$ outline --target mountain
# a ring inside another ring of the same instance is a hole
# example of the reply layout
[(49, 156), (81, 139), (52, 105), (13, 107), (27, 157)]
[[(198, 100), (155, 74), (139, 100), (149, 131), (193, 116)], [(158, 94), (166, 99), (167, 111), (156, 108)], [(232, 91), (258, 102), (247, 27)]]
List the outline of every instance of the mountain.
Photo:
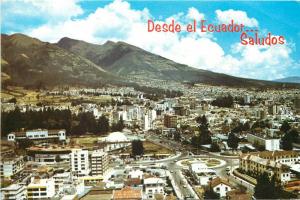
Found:
[(298, 76), (290, 76), (292, 77), (288, 77), (280, 79), (273, 80), (273, 81), (277, 82), (281, 82), (284, 83), (282, 82), (289, 83), (300, 83), (300, 77)]
[(1, 34), (1, 46), (2, 50), (1, 61), (1, 70), (2, 86), (11, 85), (27, 86), (34, 87), (63, 85), (92, 86), (97, 86), (105, 84), (129, 85), (136, 86), (131, 80), (147, 81), (155, 79), (164, 80), (171, 80), (179, 82), (192, 83), (204, 83), (214, 85), (220, 85), (242, 87), (278, 87), (295, 86), (299, 87), (299, 84), (293, 84), (279, 83), (257, 80), (240, 78), (204, 70), (194, 68), (181, 64), (175, 62), (158, 55), (153, 54), (135, 46), (122, 42), (113, 42), (109, 41), (102, 45), (91, 44), (86, 42), (63, 37), (56, 45), (36, 39), (22, 34), (17, 34), (9, 35)]
[(269, 86), (280, 87), (281, 84), (272, 82), (240, 78), (219, 73), (215, 73), (210, 71), (193, 68), (186, 65), (180, 64), (158, 55), (153, 54), (135, 46), (122, 42), (115, 42), (109, 41), (101, 45), (88, 43), (84, 41), (76, 40), (65, 37), (60, 40), (57, 44), (60, 47), (86, 58), (92, 62), (102, 67), (106, 70), (119, 76), (134, 77), (147, 81), (149, 79), (173, 80), (182, 82), (205, 83), (215, 85), (238, 86), (254, 87)]
[(109, 81), (118, 80), (117, 78), (89, 60), (55, 45), (21, 34), (6, 35), (2, 33), (1, 38), (1, 47), (2, 51), (1, 60), (1, 65), (2, 69), (1, 73), (1, 77), (6, 77), (4, 81), (7, 81), (11, 84), (25, 86), (39, 86), (39, 87), (47, 85), (49, 86), (54, 85), (74, 85), (72, 84), (81, 85), (95, 85), (104, 83)]

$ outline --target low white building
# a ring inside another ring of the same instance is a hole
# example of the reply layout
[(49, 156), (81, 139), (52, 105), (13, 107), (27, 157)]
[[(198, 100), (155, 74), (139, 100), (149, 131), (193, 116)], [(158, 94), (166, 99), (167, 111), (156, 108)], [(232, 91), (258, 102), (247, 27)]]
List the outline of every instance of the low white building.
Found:
[(89, 155), (88, 150), (78, 149), (72, 149), (72, 151), (70, 155), (71, 159), (71, 168), (73, 175), (78, 176), (84, 176), (89, 175), (90, 171), (89, 164)]
[(210, 179), (214, 178), (218, 175), (216, 175), (216, 171), (212, 169), (209, 169), (206, 164), (200, 161), (197, 161), (190, 164), (189, 169), (200, 185), (207, 185)]
[(137, 170), (133, 170), (128, 173), (128, 177), (131, 178), (135, 178), (142, 179), (143, 177), (144, 172), (138, 169)]
[(37, 129), (35, 130), (31, 130), (20, 132), (12, 132), (8, 134), (7, 139), (9, 141), (15, 141), (23, 139), (38, 140), (45, 140), (56, 139), (60, 141), (65, 141), (66, 139), (66, 130), (63, 129), (59, 130), (51, 130), (41, 129)]
[(18, 184), (13, 184), (5, 188), (1, 188), (0, 190), (1, 192), (1, 196), (0, 194), (1, 199), (10, 200), (25, 200), (27, 195), (27, 191), (25, 186)]
[(256, 135), (248, 133), (247, 136), (247, 140), (253, 144), (258, 144), (264, 147), (265, 147), (265, 149), (269, 151), (273, 151), (280, 150), (280, 139), (278, 138), (263, 137)]
[(156, 194), (160, 194), (164, 195), (164, 188), (166, 183), (165, 182), (163, 179), (154, 177), (150, 177), (152, 178), (148, 178), (144, 179), (144, 194), (146, 199), (154, 199), (155, 195)]
[(221, 198), (226, 196), (226, 193), (232, 190), (233, 188), (234, 187), (230, 185), (228, 181), (224, 180), (219, 177), (212, 179), (209, 184), (210, 184), (210, 186), (213, 190), (213, 191), (217, 193)]
[(27, 198), (28, 200), (37, 199), (51, 199), (55, 194), (55, 182), (53, 178), (45, 179), (33, 178), (31, 182), (27, 187)]
[(132, 144), (131, 143), (130, 141), (124, 133), (120, 132), (111, 132), (107, 137), (103, 138), (101, 138), (101, 142), (106, 144), (104, 151), (110, 151), (123, 148), (128, 146)]

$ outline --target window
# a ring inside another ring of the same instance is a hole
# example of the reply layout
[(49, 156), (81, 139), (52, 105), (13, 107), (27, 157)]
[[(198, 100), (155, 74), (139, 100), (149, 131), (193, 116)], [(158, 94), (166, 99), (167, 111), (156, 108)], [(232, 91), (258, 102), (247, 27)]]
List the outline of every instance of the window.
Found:
[(218, 188), (217, 186), (216, 191), (219, 192), (220, 190), (219, 186)]

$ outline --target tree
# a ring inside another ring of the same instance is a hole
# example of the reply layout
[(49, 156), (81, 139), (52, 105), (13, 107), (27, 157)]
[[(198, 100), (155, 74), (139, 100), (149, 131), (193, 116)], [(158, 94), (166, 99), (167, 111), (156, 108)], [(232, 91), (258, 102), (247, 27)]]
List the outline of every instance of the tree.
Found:
[(25, 149), (30, 147), (35, 144), (33, 142), (33, 141), (27, 138), (23, 139), (22, 139), (18, 141), (18, 145), (20, 149)]
[(62, 161), (62, 157), (61, 159), (60, 155), (56, 155), (55, 160), (55, 162), (61, 162)]
[(213, 152), (220, 152), (221, 150), (219, 146), (216, 142), (213, 142), (211, 145), (210, 151)]
[(229, 108), (233, 106), (233, 97), (230, 95), (224, 97), (223, 96), (219, 97), (217, 97), (217, 99), (212, 102), (212, 105), (215, 106), (221, 107), (225, 107)]
[(213, 187), (209, 187), (209, 189), (205, 190), (204, 197), (204, 199), (219, 199), (220, 198), (218, 193), (214, 192), (215, 191), (211, 188)]
[(199, 135), (200, 133), (199, 138), (200, 136), (199, 140), (199, 143), (200, 145), (211, 144), (211, 134), (208, 128), (209, 126), (207, 119), (204, 114), (202, 117), (197, 117), (196, 120), (198, 124), (199, 130)]
[(103, 114), (98, 120), (98, 127), (100, 134), (106, 134), (109, 130), (109, 122), (108, 118), (106, 118)]
[(9, 103), (13, 103), (16, 104), (17, 102), (16, 98), (15, 97), (13, 98), (8, 101)]
[(173, 137), (175, 141), (180, 141), (181, 137), (181, 135), (179, 131), (178, 130), (173, 133)]
[(293, 142), (296, 142), (298, 139), (298, 134), (297, 130), (293, 129), (289, 131), (285, 133), (286, 134), (282, 137), (281, 141), (282, 149), (285, 150), (292, 150), (293, 148)]
[(257, 177), (257, 183), (254, 189), (254, 196), (258, 199), (273, 199), (276, 197), (277, 197), (275, 186), (275, 176), (273, 181), (273, 177), (271, 181), (267, 173), (265, 172), (263, 173)]
[(231, 149), (237, 149), (239, 141), (239, 138), (232, 132), (230, 132), (228, 137), (227, 144)]
[(142, 155), (144, 154), (144, 150), (143, 143), (141, 140), (133, 140), (131, 144), (132, 146), (132, 154), (134, 157), (138, 155)]
[(125, 127), (124, 122), (122, 117), (120, 117), (119, 121), (117, 123), (113, 123), (112, 126), (112, 131), (122, 131), (124, 128)]
[(291, 128), (288, 122), (286, 121), (285, 120), (280, 128), (280, 131), (284, 133), (287, 133)]

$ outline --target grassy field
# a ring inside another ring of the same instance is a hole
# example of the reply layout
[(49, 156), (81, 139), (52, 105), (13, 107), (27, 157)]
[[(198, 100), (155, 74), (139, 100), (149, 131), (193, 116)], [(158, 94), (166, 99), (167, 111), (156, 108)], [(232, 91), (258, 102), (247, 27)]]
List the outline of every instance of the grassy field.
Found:
[[(158, 145), (153, 143), (149, 141), (144, 141), (143, 144), (144, 150), (144, 154), (170, 154), (174, 153), (173, 151), (161, 145)], [(131, 148), (127, 149), (122, 153), (131, 153)]]
[(186, 160), (182, 161), (181, 163), (182, 165), (186, 165), (186, 166), (190, 164), (195, 161), (201, 161), (207, 165), (209, 167), (213, 167), (221, 164), (222, 163), (218, 160), (213, 158), (207, 159), (209, 158), (196, 158), (198, 159)]
[(98, 140), (99, 137), (97, 136), (90, 135), (92, 136), (84, 137), (78, 137), (74, 138), (76, 137), (71, 138), (71, 139), (70, 143), (73, 144), (84, 146), (88, 148), (91, 147), (93, 147)]
[[(160, 145), (155, 144), (149, 141), (144, 141), (143, 143), (144, 149), (144, 153), (147, 154), (170, 154), (174, 153), (169, 149)], [(99, 136), (95, 136), (91, 135), (92, 136), (84, 137), (77, 137), (71, 138), (71, 143), (84, 146), (88, 148), (91, 147), (93, 147), (98, 140)], [(123, 153), (131, 153), (131, 148), (127, 148)]]

